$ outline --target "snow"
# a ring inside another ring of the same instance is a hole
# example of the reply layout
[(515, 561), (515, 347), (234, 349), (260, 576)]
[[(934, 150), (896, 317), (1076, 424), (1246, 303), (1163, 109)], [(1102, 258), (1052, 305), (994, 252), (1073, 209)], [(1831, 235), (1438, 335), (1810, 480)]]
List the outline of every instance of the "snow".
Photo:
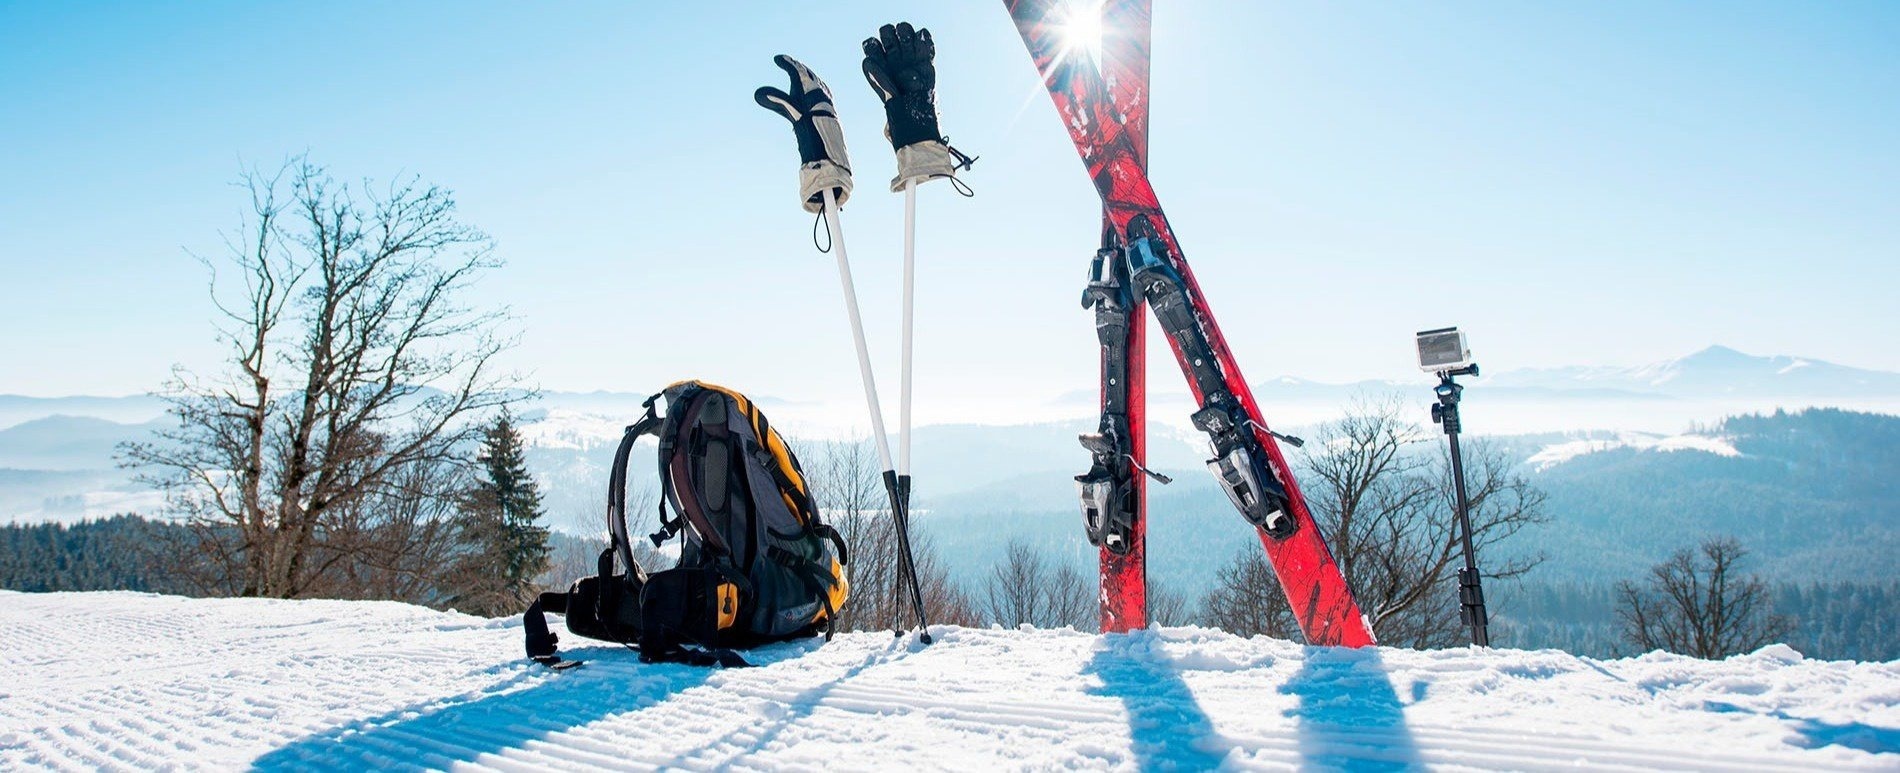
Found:
[(1729, 439), (1711, 436), (1689, 434), (1663, 438), (1657, 441), (1652, 449), (1665, 452), (1674, 451), (1698, 451), (1726, 457), (1737, 457), (1742, 456)]
[(167, 505), (164, 493), (147, 489), (134, 490), (114, 489), (89, 491), (63, 498), (50, 498), (43, 500), (39, 508), (8, 511), (0, 515), (0, 524), (70, 523), (88, 519), (102, 519), (125, 513), (158, 513)]
[(1619, 432), (1610, 437), (1589, 437), (1546, 446), (1528, 458), (1527, 463), (1539, 472), (1586, 455), (1621, 448), (1662, 452), (1693, 451), (1728, 457), (1740, 457), (1740, 453), (1729, 439), (1717, 436), (1698, 434), (1686, 434), (1669, 436), (1637, 432)]
[(619, 443), (627, 424), (638, 418), (619, 420), (608, 417), (567, 409), (556, 408), (548, 410), (545, 416), (539, 420), (526, 423), (519, 428), (524, 444), (530, 447), (557, 449), (586, 450)]
[(1658, 653), (1603, 662), (1552, 651), (1333, 649), (1187, 627), (1104, 637), (1071, 631), (937, 628), (934, 646), (872, 632), (776, 645), (747, 653), (758, 668), (725, 671), (639, 663), (633, 652), (580, 640), (567, 642), (583, 668), (557, 673), (521, 661), (520, 625), (388, 602), (197, 600), (129, 593), (0, 594), (0, 769), (513, 769), (924, 769), (1383, 768), (1420, 765), (1450, 769), (1893, 769), (1900, 765), (1900, 663), (1814, 662), (1782, 644), (1717, 663)]

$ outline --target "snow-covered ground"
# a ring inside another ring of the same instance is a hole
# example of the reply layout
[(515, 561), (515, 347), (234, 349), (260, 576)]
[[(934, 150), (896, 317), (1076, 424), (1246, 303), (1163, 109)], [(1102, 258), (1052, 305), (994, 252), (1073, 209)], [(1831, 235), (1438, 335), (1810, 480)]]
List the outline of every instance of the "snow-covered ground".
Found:
[(1715, 663), (1659, 654), (1600, 662), (1552, 651), (1337, 650), (1186, 628), (1105, 637), (1071, 631), (939, 629), (935, 646), (873, 633), (778, 645), (749, 654), (759, 668), (718, 671), (675, 665), (641, 665), (633, 652), (571, 640), (568, 653), (589, 663), (557, 674), (522, 662), (519, 625), (392, 603), (186, 599), (127, 593), (0, 594), (0, 769), (400, 769), (463, 766), (497, 768), (922, 769), (1402, 767), (1548, 769), (1900, 769), (1900, 663), (1817, 662), (1781, 646)]

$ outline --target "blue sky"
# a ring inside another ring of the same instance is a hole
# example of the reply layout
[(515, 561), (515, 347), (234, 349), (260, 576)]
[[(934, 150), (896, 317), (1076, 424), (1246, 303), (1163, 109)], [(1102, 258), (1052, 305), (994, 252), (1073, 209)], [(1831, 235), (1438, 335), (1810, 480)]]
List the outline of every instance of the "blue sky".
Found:
[[(958, 146), (979, 155), (972, 200), (932, 184), (920, 200), (919, 402), (1030, 406), (1095, 383), (1091, 321), (1076, 301), (1097, 231), (1094, 195), (1000, 3), (655, 4), (345, 3), (0, 4), (0, 393), (121, 394), (156, 388), (174, 362), (205, 369), (216, 363), (203, 271), (185, 251), (213, 253), (244, 201), (230, 183), (245, 164), (271, 165), (302, 151), (347, 179), (413, 173), (456, 190), (467, 220), (495, 235), (508, 262), (471, 299), (514, 308), (524, 337), (510, 361), (548, 389), (644, 391), (678, 377), (703, 376), (794, 399), (852, 399), (857, 378), (831, 260), (810, 247), (811, 219), (796, 206), (793, 138), (780, 120), (751, 103), (753, 88), (780, 80), (771, 55), (793, 53), (833, 83), (860, 182), (844, 222), (882, 377), (894, 380), (901, 199), (882, 190), (894, 166), (875, 99), (859, 74), (857, 41), (888, 20), (907, 19), (933, 29), (939, 46), (942, 125)], [(1715, 343), (1900, 371), (1900, 267), (1900, 7), (1893, 3), (1227, 3), (1156, 0), (1152, 178), (1250, 379), (1290, 374), (1330, 381), (1409, 377), (1413, 330), (1462, 324), (1487, 368), (1646, 362)], [(1156, 388), (1179, 389), (1172, 364), (1157, 352)], [(701, 337), (730, 344), (710, 354)]]

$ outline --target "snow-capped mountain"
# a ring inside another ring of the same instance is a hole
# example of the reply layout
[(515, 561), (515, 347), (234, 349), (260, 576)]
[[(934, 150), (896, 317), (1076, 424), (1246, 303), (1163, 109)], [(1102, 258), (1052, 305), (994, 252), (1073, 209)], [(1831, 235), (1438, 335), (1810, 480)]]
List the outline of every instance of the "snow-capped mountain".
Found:
[(1780, 355), (1760, 357), (1718, 345), (1681, 357), (1634, 367), (1568, 367), (1503, 371), (1482, 381), (1489, 388), (1572, 390), (1585, 389), (1609, 390), (1676, 397), (1816, 397), (1885, 398), (1900, 396), (1900, 374), (1854, 368), (1811, 358)]

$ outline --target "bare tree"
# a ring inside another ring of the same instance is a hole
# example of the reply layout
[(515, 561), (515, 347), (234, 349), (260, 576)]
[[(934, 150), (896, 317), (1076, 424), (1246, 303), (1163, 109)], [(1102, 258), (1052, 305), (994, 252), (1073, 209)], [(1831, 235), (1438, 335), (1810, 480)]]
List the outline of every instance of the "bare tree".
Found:
[[(1454, 583), (1461, 560), (1454, 488), (1447, 454), (1423, 455), (1420, 444), (1434, 439), (1418, 425), (1402, 418), (1409, 407), (1395, 398), (1361, 403), (1340, 420), (1325, 425), (1307, 447), (1302, 478), (1310, 511), (1332, 541), (1333, 554), (1382, 643), (1420, 648), (1456, 644), (1462, 636)], [(1546, 496), (1515, 471), (1510, 458), (1479, 441), (1466, 443), (1465, 455), (1473, 545), (1485, 559), (1481, 564), (1487, 577), (1510, 578), (1524, 574), (1542, 559), (1538, 555), (1499, 556), (1487, 551), (1528, 527), (1548, 521), (1541, 508)]]
[(1016, 538), (1006, 546), (1004, 562), (993, 567), (985, 583), (986, 611), (988, 618), (994, 623), (1009, 627), (1038, 624), (1046, 618), (1045, 605), (1046, 595), (1043, 586), (1048, 580), (1043, 555), (1025, 541)]
[[(925, 609), (932, 623), (967, 626), (979, 625), (982, 620), (976, 602), (950, 574), (932, 535), (927, 531), (913, 528), (910, 539)], [(905, 604), (900, 607), (898, 627), (910, 625), (914, 619), (911, 605)]]
[(1147, 593), (1148, 618), (1151, 624), (1159, 626), (1179, 626), (1196, 624), (1195, 610), (1190, 607), (1188, 597), (1177, 591), (1173, 585), (1152, 577), (1148, 580), (1146, 589)]
[(1100, 602), (1099, 579), (1093, 571), (1085, 575), (1074, 562), (1056, 561), (1047, 583), (1045, 607), (1047, 617), (1039, 624), (1046, 628), (1069, 627), (1085, 631), (1097, 631), (1100, 626)]
[(1242, 548), (1218, 573), (1214, 586), (1201, 599), (1198, 617), (1207, 624), (1241, 636), (1264, 635), (1277, 638), (1292, 638), (1298, 634), (1297, 622), (1285, 598), (1273, 569), (1259, 548), (1249, 545)]
[(839, 614), (839, 627), (844, 630), (876, 630), (896, 627), (899, 616), (895, 533), (874, 452), (864, 443), (830, 443), (797, 449), (801, 458), (817, 462), (806, 467), (806, 477), (812, 497), (823, 518), (841, 534), (848, 547), (847, 575), (851, 584), (851, 596)]
[(325, 539), (312, 547), (321, 563), (335, 567), (335, 571), (311, 579), (306, 595), (327, 598), (366, 599), (393, 599), (429, 604), (446, 604), (450, 600), (439, 584), (448, 566), (443, 561), (458, 552), (460, 531), (454, 524), (459, 514), (459, 501), (440, 494), (465, 490), (470, 479), (465, 470), (453, 465), (408, 465), (394, 471), (389, 486), (377, 494), (341, 504), (327, 519)]
[[(205, 376), (178, 369), (164, 396), (177, 426), (122, 449), (122, 461), (166, 494), (167, 508), (193, 527), (205, 587), (229, 593), (290, 598), (338, 592), (369, 574), (393, 572), (421, 577), (435, 567), (442, 507), (459, 493), (483, 416), (527, 395), (493, 361), (509, 342), (495, 333), (506, 312), (475, 310), (460, 303), (460, 296), (483, 271), (496, 265), (490, 238), (459, 220), (449, 191), (411, 179), (383, 187), (341, 184), (307, 160), (295, 158), (274, 175), (247, 173), (239, 182), (250, 193), (250, 210), (221, 260), (206, 259), (229, 367)], [(417, 594), (426, 581), (378, 579), (379, 592)]]
[(1014, 538), (1007, 544), (1003, 561), (993, 567), (984, 585), (985, 603), (984, 612), (989, 622), (1009, 627), (1028, 625), (1039, 627), (1069, 626), (1085, 630), (1095, 630), (1098, 626), (1099, 594), (1092, 577), (1087, 577), (1072, 564), (1051, 559), (1044, 551), (1021, 538)]
[[(849, 547), (848, 577), (851, 584), (851, 596), (839, 614), (840, 630), (900, 629), (914, 624), (914, 612), (907, 585), (899, 582), (899, 544), (875, 451), (868, 441), (818, 444), (795, 443), (795, 451), (802, 459), (815, 461), (806, 467), (806, 478), (823, 518), (841, 533)], [(913, 528), (910, 541), (926, 609), (933, 623), (973, 624), (978, 620), (973, 603), (949, 575), (928, 533)]]
[(1732, 536), (1706, 539), (1696, 550), (1682, 549), (1651, 569), (1647, 581), (1641, 586), (1627, 580), (1617, 583), (1618, 613), (1626, 640), (1644, 650), (1660, 649), (1710, 660), (1749, 651), (1780, 640), (1793, 629), (1791, 619), (1772, 614), (1769, 587), (1759, 576), (1742, 574), (1738, 567), (1749, 552)]

